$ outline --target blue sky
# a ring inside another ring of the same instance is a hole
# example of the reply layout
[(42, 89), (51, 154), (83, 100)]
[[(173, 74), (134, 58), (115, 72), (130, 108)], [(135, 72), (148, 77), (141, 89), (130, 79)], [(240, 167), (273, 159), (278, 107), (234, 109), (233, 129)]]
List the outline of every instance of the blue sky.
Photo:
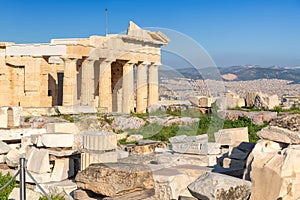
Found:
[(93, 35), (105, 35), (105, 20), (104, 9), (109, 8), (109, 33), (119, 33), (126, 30), (129, 20), (132, 20), (142, 27), (159, 27), (171, 29), (181, 32), (192, 38), (205, 48), (218, 66), (226, 66), (242, 64), (255, 64), (265, 66), (277, 65), (284, 66), (300, 66), (300, 0), (149, 0), (50, 0), (0, 0), (1, 5), (0, 20), (0, 41), (12, 41), (18, 43), (30, 43), (49, 42), (51, 38), (86, 37)]

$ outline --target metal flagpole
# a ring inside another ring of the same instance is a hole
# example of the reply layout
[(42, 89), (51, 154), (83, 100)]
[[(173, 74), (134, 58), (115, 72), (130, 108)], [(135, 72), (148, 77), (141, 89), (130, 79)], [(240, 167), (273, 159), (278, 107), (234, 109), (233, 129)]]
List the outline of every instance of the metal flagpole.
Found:
[(106, 35), (108, 35), (108, 10), (106, 7), (105, 11), (106, 23)]

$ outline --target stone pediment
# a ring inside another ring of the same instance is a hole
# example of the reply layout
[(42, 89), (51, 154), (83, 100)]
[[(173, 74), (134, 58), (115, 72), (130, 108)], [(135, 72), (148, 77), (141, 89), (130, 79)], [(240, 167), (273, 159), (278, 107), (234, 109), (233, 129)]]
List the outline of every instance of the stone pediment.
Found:
[(127, 33), (126, 35), (133, 39), (141, 40), (154, 43), (157, 44), (164, 45), (170, 42), (170, 39), (165, 35), (161, 32), (154, 32), (142, 29), (137, 25), (134, 22), (130, 21), (127, 31)]

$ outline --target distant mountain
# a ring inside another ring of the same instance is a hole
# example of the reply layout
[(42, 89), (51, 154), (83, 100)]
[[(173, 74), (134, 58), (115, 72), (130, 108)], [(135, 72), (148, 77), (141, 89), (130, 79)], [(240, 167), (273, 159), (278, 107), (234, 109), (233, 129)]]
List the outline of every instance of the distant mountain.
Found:
[[(261, 79), (281, 79), (293, 81), (293, 83), (300, 83), (300, 68), (283, 68), (276, 66), (269, 67), (251, 66), (234, 66), (230, 67), (218, 68), (211, 67), (207, 68), (203, 68), (198, 70), (194, 68), (185, 68), (177, 69), (176, 73), (184, 77), (194, 79), (220, 79), (220, 74), (223, 78), (223, 80), (228, 81), (232, 80), (239, 81), (243, 81)], [(169, 74), (165, 70), (164, 73)]]
[(295, 68), (293, 69), (289, 69), (277, 67), (272, 67), (266, 68), (268, 67), (250, 66), (232, 66), (234, 67), (222, 68), (219, 69), (221, 74), (233, 74), (237, 76), (237, 80), (245, 80), (266, 79), (281, 79), (293, 81), (295, 83), (300, 83), (300, 69)]

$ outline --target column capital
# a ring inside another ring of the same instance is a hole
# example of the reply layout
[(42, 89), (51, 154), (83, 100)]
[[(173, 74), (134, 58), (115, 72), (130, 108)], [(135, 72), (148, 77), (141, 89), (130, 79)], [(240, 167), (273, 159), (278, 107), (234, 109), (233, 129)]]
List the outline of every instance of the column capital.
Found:
[(147, 66), (151, 65), (151, 62), (145, 61), (141, 62), (137, 65), (139, 66), (140, 65), (149, 65)]
[(160, 62), (151, 62), (151, 66), (157, 66), (158, 67), (162, 65)]
[(59, 58), (63, 59), (64, 63), (65, 62), (78, 61), (76, 60), (83, 58), (80, 56), (76, 57), (78, 56), (62, 56)]

